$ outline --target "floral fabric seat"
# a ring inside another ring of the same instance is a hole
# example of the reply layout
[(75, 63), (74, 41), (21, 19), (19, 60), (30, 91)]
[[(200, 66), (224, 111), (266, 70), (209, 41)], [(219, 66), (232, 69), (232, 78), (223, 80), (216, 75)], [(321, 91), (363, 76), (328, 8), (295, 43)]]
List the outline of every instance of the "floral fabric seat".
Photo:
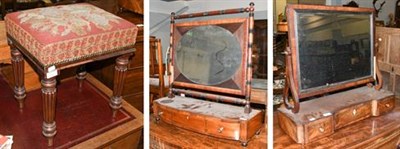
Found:
[(136, 40), (137, 29), (136, 25), (94, 6), (89, 4), (82, 4), (65, 5), (43, 8), (34, 9), (7, 14), (5, 18), (6, 28), (7, 34), (17, 41), (23, 47), (44, 67), (77, 61), (81, 59), (110, 53), (125, 49), (134, 45)]

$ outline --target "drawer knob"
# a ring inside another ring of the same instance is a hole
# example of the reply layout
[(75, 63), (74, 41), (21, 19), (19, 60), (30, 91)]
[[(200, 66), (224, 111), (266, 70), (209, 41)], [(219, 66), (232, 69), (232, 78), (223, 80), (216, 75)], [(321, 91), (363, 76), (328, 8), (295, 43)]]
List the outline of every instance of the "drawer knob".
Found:
[(189, 115), (185, 118), (188, 120), (189, 120), (190, 116)]
[(385, 104), (385, 107), (390, 108), (390, 104), (386, 103), (388, 104)]
[(163, 115), (163, 112), (162, 111), (158, 113), (159, 116)]
[(355, 109), (354, 108), (352, 113), (354, 117), (357, 113), (357, 110)]
[(325, 130), (323, 127), (320, 127), (319, 130), (322, 134)]
[(219, 129), (218, 127), (218, 132), (221, 133), (222, 133), (222, 132), (224, 129), (224, 127), (220, 127)]

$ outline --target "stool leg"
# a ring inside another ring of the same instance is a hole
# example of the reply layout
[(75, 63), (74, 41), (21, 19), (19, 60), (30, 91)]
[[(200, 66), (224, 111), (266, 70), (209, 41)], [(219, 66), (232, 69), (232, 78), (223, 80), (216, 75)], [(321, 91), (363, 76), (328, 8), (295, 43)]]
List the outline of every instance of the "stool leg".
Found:
[(24, 83), (24, 60), (22, 54), (17, 49), (15, 46), (11, 45), (11, 54), (12, 58), (11, 59), (15, 85), (14, 88), (14, 96), (17, 100), (19, 104), (19, 108), (22, 109), (24, 105), (24, 101), (26, 96), (26, 93)]
[(79, 92), (83, 91), (82, 90), (82, 86), (83, 82), (86, 78), (87, 73), (85, 67), (86, 66), (81, 66), (78, 70), (76, 76), (76, 77), (78, 80), (78, 84)]
[(56, 134), (56, 125), (55, 118), (56, 98), (56, 81), (55, 77), (49, 79), (45, 79), (45, 78), (41, 80), (42, 88), (42, 93), (43, 109), (43, 113), (44, 121), (42, 127), (42, 133), (48, 140), (48, 146), (52, 146), (53, 144), (53, 139)]
[(121, 56), (116, 59), (116, 63), (114, 75), (114, 81), (113, 96), (111, 97), (110, 104), (111, 109), (112, 107), (113, 113), (113, 117), (115, 117), (117, 111), (121, 108), (122, 104), (122, 92), (126, 74), (128, 62), (129, 62), (129, 56), (131, 55), (124, 55), (122, 56)]

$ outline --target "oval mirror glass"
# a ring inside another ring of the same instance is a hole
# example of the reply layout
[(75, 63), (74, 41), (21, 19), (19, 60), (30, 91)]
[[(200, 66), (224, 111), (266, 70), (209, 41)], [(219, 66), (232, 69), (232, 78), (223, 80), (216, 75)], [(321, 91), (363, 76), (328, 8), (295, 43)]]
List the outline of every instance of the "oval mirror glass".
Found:
[(181, 73), (192, 82), (207, 85), (214, 85), (222, 83), (232, 78), (240, 66), (242, 58), (242, 51), (238, 40), (231, 32), (221, 27), (213, 25), (209, 25), (205, 26), (200, 26), (191, 29), (184, 34), (178, 42), (175, 52), (175, 64)]

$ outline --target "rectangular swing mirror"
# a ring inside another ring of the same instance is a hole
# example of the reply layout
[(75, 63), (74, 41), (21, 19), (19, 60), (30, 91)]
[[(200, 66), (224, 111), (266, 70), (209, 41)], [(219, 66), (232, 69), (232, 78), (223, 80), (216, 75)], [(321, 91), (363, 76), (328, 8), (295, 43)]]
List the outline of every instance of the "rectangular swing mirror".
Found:
[(341, 89), (347, 88), (373, 81), (374, 69), (374, 15), (372, 9), (366, 9), (342, 7), (329, 7), (307, 6), (288, 6), (288, 12), (290, 47), (292, 51), (293, 75), (292, 76), (300, 98), (323, 94)]

